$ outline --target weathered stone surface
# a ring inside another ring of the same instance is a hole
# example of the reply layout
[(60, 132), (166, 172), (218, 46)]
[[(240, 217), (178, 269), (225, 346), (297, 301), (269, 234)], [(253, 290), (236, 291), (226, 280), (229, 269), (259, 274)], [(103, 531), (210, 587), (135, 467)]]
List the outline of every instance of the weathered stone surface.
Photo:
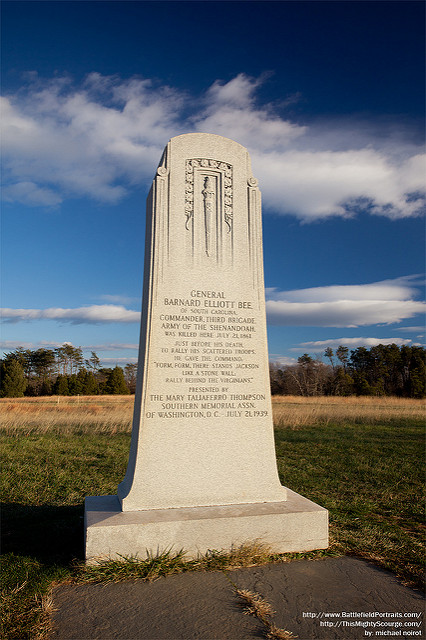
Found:
[(89, 561), (100, 556), (114, 558), (129, 554), (131, 549), (137, 550), (140, 557), (145, 557), (148, 550), (179, 552), (183, 548), (189, 557), (195, 557), (212, 549), (229, 549), (247, 542), (266, 541), (273, 552), (278, 553), (305, 551), (328, 547), (327, 528), (327, 511), (293, 491), (287, 490), (287, 501), (230, 505), (122, 512), (116, 495), (86, 498), (86, 527), (90, 532), (86, 545), (86, 554)]
[[(263, 274), (260, 193), (252, 173), (247, 150), (234, 141), (210, 134), (185, 134), (171, 139), (165, 150), (148, 199), (143, 302), (138, 374), (131, 447), (126, 476), (117, 489), (122, 512), (175, 510), (269, 503), (284, 503), (283, 508), (267, 516), (276, 524), (260, 525), (263, 515), (252, 514), (253, 529), (249, 539), (265, 536), (269, 527), (277, 533), (289, 520), (286, 489), (280, 484), (276, 465), (269, 383)], [(215, 515), (209, 525), (192, 510), (193, 531), (199, 530), (200, 548), (208, 547), (201, 538), (211, 539), (207, 530), (215, 531), (215, 540), (223, 540), (218, 531), (228, 529), (222, 543), (227, 545), (249, 535), (244, 516), (225, 518)], [(88, 557), (103, 553), (91, 537), (102, 538), (96, 516), (90, 513), (90, 500), (86, 507)], [(159, 527), (170, 536), (169, 545), (186, 546), (179, 543), (181, 532), (189, 524), (171, 525), (169, 520)], [(317, 507), (322, 529), (313, 538), (317, 547), (327, 546), (327, 527), (323, 509)], [(152, 538), (146, 523), (140, 536), (122, 532), (114, 536), (132, 539)], [(118, 518), (116, 527), (122, 527), (125, 520)], [(156, 532), (152, 518), (148, 519), (151, 530)], [(190, 536), (189, 542), (193, 548), (196, 538)], [(306, 538), (300, 529), (298, 535), (302, 541)], [(104, 536), (113, 536), (112, 528)]]

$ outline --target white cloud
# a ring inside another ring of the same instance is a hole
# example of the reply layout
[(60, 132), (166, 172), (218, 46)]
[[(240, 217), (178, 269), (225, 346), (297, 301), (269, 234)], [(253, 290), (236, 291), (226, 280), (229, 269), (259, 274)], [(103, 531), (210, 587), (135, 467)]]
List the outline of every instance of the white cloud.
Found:
[(267, 289), (266, 309), (269, 322), (273, 325), (298, 326), (356, 327), (377, 324), (392, 324), (425, 312), (426, 306), (423, 301), (415, 300), (416, 290), (414, 284), (418, 283), (417, 276), (409, 276), (363, 285), (330, 286), (289, 291), (279, 291), (273, 288)]
[(58, 308), (36, 309), (16, 309), (4, 308), (0, 310), (2, 319), (9, 322), (29, 321), (38, 320), (55, 320), (61, 322), (69, 322), (73, 324), (85, 324), (108, 323), (116, 322), (121, 323), (136, 323), (140, 322), (140, 312), (129, 310), (120, 305), (91, 305), (91, 306), (69, 309)]
[(266, 196), (265, 201), (269, 208), (284, 214), (292, 214), (306, 221), (334, 216), (351, 217), (356, 208), (364, 209), (375, 215), (381, 215), (394, 219), (419, 215), (424, 209), (424, 194), (419, 194), (424, 188), (423, 177), (417, 175), (426, 169), (424, 158), (418, 155), (414, 158), (395, 160), (388, 157), (382, 152), (372, 149), (342, 151), (306, 151), (290, 150), (282, 152), (261, 153), (255, 150), (252, 155), (254, 172)]
[(138, 350), (139, 345), (136, 343), (108, 343), (106, 344), (85, 345), (84, 349), (88, 350), (92, 350), (96, 352), (99, 351), (134, 350)]
[[(82, 86), (76, 87), (64, 78), (45, 82), (37, 80), (28, 86), (26, 91), (2, 99), (4, 165), (9, 199), (20, 194), (24, 187), (16, 185), (35, 184), (49, 191), (51, 199), (60, 200), (68, 194), (72, 196), (88, 196), (103, 202), (116, 202), (125, 195), (129, 184), (142, 181), (154, 173), (155, 167), (165, 143), (176, 130), (175, 119), (181, 100), (179, 92), (165, 87), (154, 87), (149, 80), (132, 79), (127, 81), (94, 73), (89, 75)], [(28, 186), (25, 204), (53, 204), (48, 201), (40, 203), (40, 194), (31, 200)]]
[(54, 349), (60, 347), (64, 345), (69, 345), (73, 346), (72, 342), (66, 341), (57, 342), (55, 341), (46, 341), (46, 340), (35, 342), (24, 341), (8, 340), (0, 340), (0, 350), (4, 352), (14, 351), (19, 348), (34, 350), (41, 349)]
[(318, 353), (322, 353), (327, 347), (336, 348), (340, 346), (345, 346), (354, 349), (361, 346), (368, 347), (373, 347), (380, 344), (385, 345), (395, 344), (398, 346), (408, 345), (413, 343), (410, 339), (394, 338), (382, 338), (360, 337), (354, 337), (350, 338), (345, 337), (339, 338), (318, 341), (311, 341), (300, 343), (297, 348), (292, 348), (291, 351), (300, 351), (300, 348), (308, 348), (311, 352)]
[(38, 187), (34, 182), (24, 181), (9, 185), (3, 189), (3, 198), (8, 202), (16, 202), (27, 205), (44, 206), (50, 207), (60, 204), (62, 201), (62, 197), (57, 193), (48, 188), (42, 187)]
[(54, 348), (62, 346), (66, 344), (73, 346), (71, 342), (63, 341), (62, 342), (41, 340), (35, 343), (34, 342), (10, 340), (0, 340), (0, 349), (11, 350), (16, 349), (20, 347), (27, 349), (50, 348)]
[(263, 80), (250, 78), (242, 73), (224, 85), (216, 81), (206, 93), (207, 108), (192, 118), (198, 131), (214, 133), (232, 138), (244, 146), (250, 147), (254, 151), (263, 152), (286, 148), (291, 141), (305, 133), (307, 128), (282, 119), (274, 113), (268, 105), (261, 108), (255, 107), (255, 92)]
[(419, 283), (419, 276), (413, 275), (368, 284), (356, 285), (335, 285), (282, 292), (278, 292), (275, 288), (268, 288), (266, 291), (268, 297), (272, 296), (276, 299), (283, 299), (295, 302), (320, 302), (327, 301), (331, 302), (345, 300), (369, 300), (374, 301), (394, 299), (403, 300), (410, 300), (416, 293), (416, 287)]
[(173, 88), (156, 84), (149, 79), (135, 78), (124, 80), (119, 77), (91, 73), (79, 87), (66, 77), (44, 82), (32, 74), (30, 83), (20, 91), (3, 99), (3, 151), (6, 200), (36, 206), (56, 206), (66, 197), (89, 197), (107, 203), (118, 202), (135, 185), (150, 181), (163, 148), (170, 137), (192, 130), (211, 132), (233, 138), (248, 148), (252, 156), (254, 173), (259, 180), (265, 205), (278, 213), (294, 215), (305, 221), (325, 218), (333, 215), (348, 216), (359, 206), (373, 214), (396, 218), (418, 215), (424, 203), (424, 154), (411, 140), (411, 133), (403, 127), (373, 127), (361, 122), (327, 121), (302, 126), (279, 115), (271, 104), (257, 105), (256, 94), (266, 75), (256, 79), (240, 74), (226, 83), (217, 81), (199, 98), (188, 96)]
[(0, 349), (3, 350), (9, 351), (10, 350), (14, 350), (20, 347), (24, 348), (25, 349), (29, 349), (34, 348), (34, 343), (26, 341), (5, 340), (1, 340), (0, 343)]
[(296, 364), (297, 364), (297, 359), (292, 357), (285, 356), (273, 354), (269, 354), (269, 361), (272, 363), (282, 366), (290, 366)]

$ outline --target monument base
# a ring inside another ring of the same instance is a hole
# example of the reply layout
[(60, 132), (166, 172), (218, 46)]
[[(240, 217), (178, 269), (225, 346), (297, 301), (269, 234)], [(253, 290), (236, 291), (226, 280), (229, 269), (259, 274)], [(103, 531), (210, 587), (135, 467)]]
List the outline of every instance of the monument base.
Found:
[(274, 553), (297, 552), (328, 548), (328, 511), (313, 502), (288, 489), (287, 500), (282, 502), (223, 505), (122, 512), (117, 496), (99, 496), (87, 497), (85, 503), (85, 528), (86, 562), (92, 564), (100, 559), (116, 559), (122, 556), (137, 556), (142, 559), (151, 554), (168, 550), (175, 552), (185, 550), (188, 558), (193, 558), (210, 550), (228, 550), (254, 540), (266, 543)]

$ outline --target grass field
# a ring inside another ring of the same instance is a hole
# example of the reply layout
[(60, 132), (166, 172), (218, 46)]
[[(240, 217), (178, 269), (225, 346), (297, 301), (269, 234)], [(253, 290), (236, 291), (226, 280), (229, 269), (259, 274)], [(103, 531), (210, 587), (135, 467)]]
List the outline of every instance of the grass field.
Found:
[[(0, 399), (0, 431), (9, 435), (23, 433), (50, 433), (58, 430), (62, 433), (76, 433), (130, 433), (134, 400), (134, 396), (72, 396), (66, 397), (53, 396), (37, 398)], [(273, 396), (274, 425), (292, 428), (337, 422), (365, 423), (372, 424), (391, 420), (408, 419), (422, 420), (425, 416), (425, 400), (420, 400), (389, 397), (380, 398), (366, 397), (325, 397)]]
[[(0, 433), (2, 457), (3, 541), (2, 583), (5, 606), (2, 637), (9, 639), (46, 637), (48, 625), (49, 589), (54, 580), (113, 580), (131, 576), (153, 577), (162, 573), (288, 560), (296, 556), (270, 556), (267, 549), (249, 548), (237, 551), (230, 557), (217, 553), (193, 563), (167, 555), (144, 563), (132, 562), (88, 569), (82, 568), (83, 546), (83, 501), (85, 495), (114, 493), (125, 472), (129, 447), (133, 398), (117, 396), (91, 397), (1, 399)], [(406, 584), (421, 586), (424, 558), (424, 405), (423, 401), (388, 398), (321, 398), (275, 397), (273, 402), (278, 466), (282, 483), (329, 509), (332, 544), (329, 553), (353, 553), (372, 560), (400, 576)], [(320, 557), (323, 553), (310, 553), (308, 557)]]

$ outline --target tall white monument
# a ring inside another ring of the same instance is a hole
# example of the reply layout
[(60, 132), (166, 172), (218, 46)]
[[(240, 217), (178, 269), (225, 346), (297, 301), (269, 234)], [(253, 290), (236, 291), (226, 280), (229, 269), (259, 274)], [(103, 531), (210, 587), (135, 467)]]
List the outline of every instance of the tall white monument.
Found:
[(252, 173), (248, 151), (235, 141), (211, 134), (186, 134), (171, 139), (164, 151), (148, 200), (143, 300), (138, 375), (130, 455), (127, 472), (116, 496), (86, 497), (85, 521), (87, 562), (98, 556), (139, 555), (166, 549), (185, 550), (193, 556), (211, 549), (226, 549), (254, 539), (265, 541), (277, 552), (298, 551), (325, 548), (328, 544), (328, 511), (280, 485), (276, 465), (269, 381), (263, 275), (260, 193)]

